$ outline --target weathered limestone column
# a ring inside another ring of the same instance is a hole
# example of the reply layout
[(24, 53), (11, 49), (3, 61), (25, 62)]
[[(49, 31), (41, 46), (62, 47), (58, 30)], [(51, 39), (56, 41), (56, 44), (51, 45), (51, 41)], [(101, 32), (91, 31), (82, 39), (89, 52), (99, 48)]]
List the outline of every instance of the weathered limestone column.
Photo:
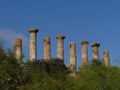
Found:
[(15, 58), (19, 60), (23, 59), (22, 58), (22, 39), (18, 38), (16, 38), (14, 42), (14, 50)]
[(57, 41), (58, 40), (57, 53), (57, 58), (60, 58), (58, 59), (64, 60), (64, 42), (65, 36), (61, 35), (57, 35), (59, 36), (56, 36)]
[(37, 59), (37, 45), (36, 34), (39, 30), (35, 28), (31, 28), (29, 29), (30, 35), (30, 45), (29, 58), (30, 61), (33, 61)]
[(107, 50), (105, 50), (104, 53), (104, 63), (105, 67), (109, 67), (110, 65), (110, 64), (109, 51)]
[(76, 70), (76, 43), (75, 42), (71, 42), (70, 45), (70, 69), (75, 70)]
[(84, 41), (81, 42), (82, 48), (82, 66), (88, 65), (88, 47), (87, 47), (89, 43), (90, 42)]
[(96, 42), (91, 45), (93, 48), (93, 59), (97, 59), (98, 61), (99, 57), (99, 50), (98, 49), (100, 45), (100, 44)]
[(44, 40), (44, 60), (46, 61), (50, 60), (51, 56), (51, 52), (50, 43), (50, 37), (45, 37)]

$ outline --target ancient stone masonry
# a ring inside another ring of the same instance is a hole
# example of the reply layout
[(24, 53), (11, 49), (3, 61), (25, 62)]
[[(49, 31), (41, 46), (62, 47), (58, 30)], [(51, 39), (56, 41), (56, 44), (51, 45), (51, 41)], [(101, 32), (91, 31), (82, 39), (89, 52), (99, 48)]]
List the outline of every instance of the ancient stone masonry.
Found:
[(89, 43), (90, 42), (84, 41), (81, 42), (82, 48), (82, 66), (88, 65), (88, 47), (87, 47)]
[(105, 67), (109, 67), (110, 65), (110, 64), (109, 51), (107, 50), (105, 50), (104, 53), (104, 63)]
[(64, 60), (64, 42), (65, 36), (61, 35), (57, 35), (59, 36), (56, 36), (57, 41), (58, 40), (57, 53), (57, 58), (60, 58), (58, 59)]
[(22, 39), (18, 38), (16, 38), (14, 42), (14, 50), (15, 58), (19, 60), (23, 59), (22, 58)]
[(30, 49), (29, 54), (29, 60), (32, 61), (36, 60), (37, 58), (37, 44), (36, 35), (39, 30), (35, 28), (31, 28), (29, 29), (30, 35), (30, 46), (29, 51)]
[[(34, 61), (37, 60), (37, 34), (39, 30), (36, 28), (31, 28), (29, 29), (30, 37), (29, 53), (29, 59), (30, 61)], [(68, 67), (71, 71), (71, 74), (75, 75), (75, 70), (77, 70), (77, 61), (76, 56), (77, 58), (76, 51), (76, 44), (75, 42), (71, 42), (70, 45), (70, 65), (69, 63)], [(58, 40), (57, 51), (57, 58), (61, 60), (64, 60), (64, 42), (65, 36), (63, 35), (58, 35), (57, 37), (56, 35), (57, 42)], [(50, 36), (49, 38), (48, 36), (44, 38), (44, 57), (43, 57), (46, 63), (47, 62), (51, 59), (51, 45)], [(89, 64), (88, 61), (88, 46), (89, 42), (85, 41), (81, 41), (81, 46), (82, 46), (81, 50), (82, 60), (82, 65), (83, 67), (88, 65)], [(14, 42), (14, 52), (16, 59), (18, 59), (20, 62), (22, 59), (22, 39), (18, 38), (16, 38)], [(99, 60), (99, 51), (98, 49), (100, 45), (99, 43), (95, 42), (96, 43), (92, 43), (92, 45), (91, 45), (93, 49), (93, 59)], [(107, 50), (105, 50), (104, 53), (104, 63), (105, 67), (109, 67), (110, 65), (109, 51)], [(64, 61), (63, 62), (64, 64)]]
[(100, 45), (99, 43), (95, 42), (94, 44), (93, 42), (91, 46), (93, 47), (93, 59), (94, 59), (98, 60), (99, 58), (99, 50), (98, 49)]
[(44, 40), (44, 60), (46, 61), (50, 60), (51, 56), (51, 52), (50, 41), (50, 37), (45, 37)]
[(70, 45), (70, 63), (68, 67), (73, 70), (76, 70), (76, 43), (75, 42), (71, 42)]

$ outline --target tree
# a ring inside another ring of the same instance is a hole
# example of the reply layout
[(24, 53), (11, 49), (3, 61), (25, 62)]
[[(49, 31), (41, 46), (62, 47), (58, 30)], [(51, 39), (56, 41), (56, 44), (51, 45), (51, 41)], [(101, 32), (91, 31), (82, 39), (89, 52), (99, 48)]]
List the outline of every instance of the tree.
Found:
[(77, 75), (77, 76), (74, 81), (74, 87), (72, 87), (76, 90), (120, 90), (119, 81), (120, 83), (120, 69), (117, 67), (104, 67), (103, 63), (99, 60), (92, 60), (91, 64), (87, 67), (89, 68), (81, 69), (80, 69)]
[(21, 68), (19, 64), (18, 64), (16, 59), (14, 57), (13, 52), (9, 51), (11, 50), (6, 51), (4, 50), (2, 44), (0, 44), (0, 89), (5, 90), (11, 90), (9, 89), (13, 90), (17, 90), (19, 87), (21, 80)]

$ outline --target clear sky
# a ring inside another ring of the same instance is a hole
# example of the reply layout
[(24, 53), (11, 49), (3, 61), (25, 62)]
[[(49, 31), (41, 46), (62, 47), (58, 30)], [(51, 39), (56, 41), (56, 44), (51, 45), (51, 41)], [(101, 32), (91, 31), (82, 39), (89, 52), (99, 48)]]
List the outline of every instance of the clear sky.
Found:
[[(28, 54), (29, 48), (29, 34), (28, 29), (32, 27), (38, 28), (39, 29), (39, 33), (37, 35), (37, 43), (38, 59), (44, 58), (43, 57), (43, 41), (45, 36), (50, 36), (51, 40), (51, 53), (52, 57), (56, 57), (57, 45), (57, 41), (55, 38), (56, 35), (61, 34), (66, 36), (66, 38), (64, 42), (65, 44), (65, 63), (68, 64), (69, 62), (69, 46), (70, 42), (76, 42), (77, 46), (77, 59), (78, 67), (81, 63), (81, 48), (80, 41), (85, 40), (91, 42), (89, 43), (95, 42), (99, 42), (101, 45), (99, 49), (100, 57), (101, 58), (103, 58), (103, 50), (108, 49), (110, 53), (111, 60), (111, 64), (114, 65), (119, 65), (120, 67), (120, 58), (119, 60), (120, 54), (120, 4), (120, 0), (0, 0), (0, 38), (4, 40), (5, 42), (5, 47), (9, 48), (13, 47), (13, 42), (16, 37), (22, 37), (23, 39), (23, 52), (25, 56), (24, 60), (29, 58), (28, 57), (29, 53)], [(91, 61), (92, 57), (92, 49), (90, 45), (88, 46), (89, 54), (89, 58)]]

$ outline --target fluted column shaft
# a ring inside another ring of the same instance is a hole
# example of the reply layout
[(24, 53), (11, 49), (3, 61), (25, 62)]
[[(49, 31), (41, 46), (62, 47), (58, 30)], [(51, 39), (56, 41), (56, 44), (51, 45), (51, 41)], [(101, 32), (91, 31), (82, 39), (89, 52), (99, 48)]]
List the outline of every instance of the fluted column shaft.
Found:
[(37, 59), (37, 44), (36, 35), (38, 31), (39, 30), (35, 28), (31, 28), (30, 30), (29, 28), (30, 36), (30, 50), (29, 54), (30, 52), (29, 59), (31, 61), (33, 61)]

